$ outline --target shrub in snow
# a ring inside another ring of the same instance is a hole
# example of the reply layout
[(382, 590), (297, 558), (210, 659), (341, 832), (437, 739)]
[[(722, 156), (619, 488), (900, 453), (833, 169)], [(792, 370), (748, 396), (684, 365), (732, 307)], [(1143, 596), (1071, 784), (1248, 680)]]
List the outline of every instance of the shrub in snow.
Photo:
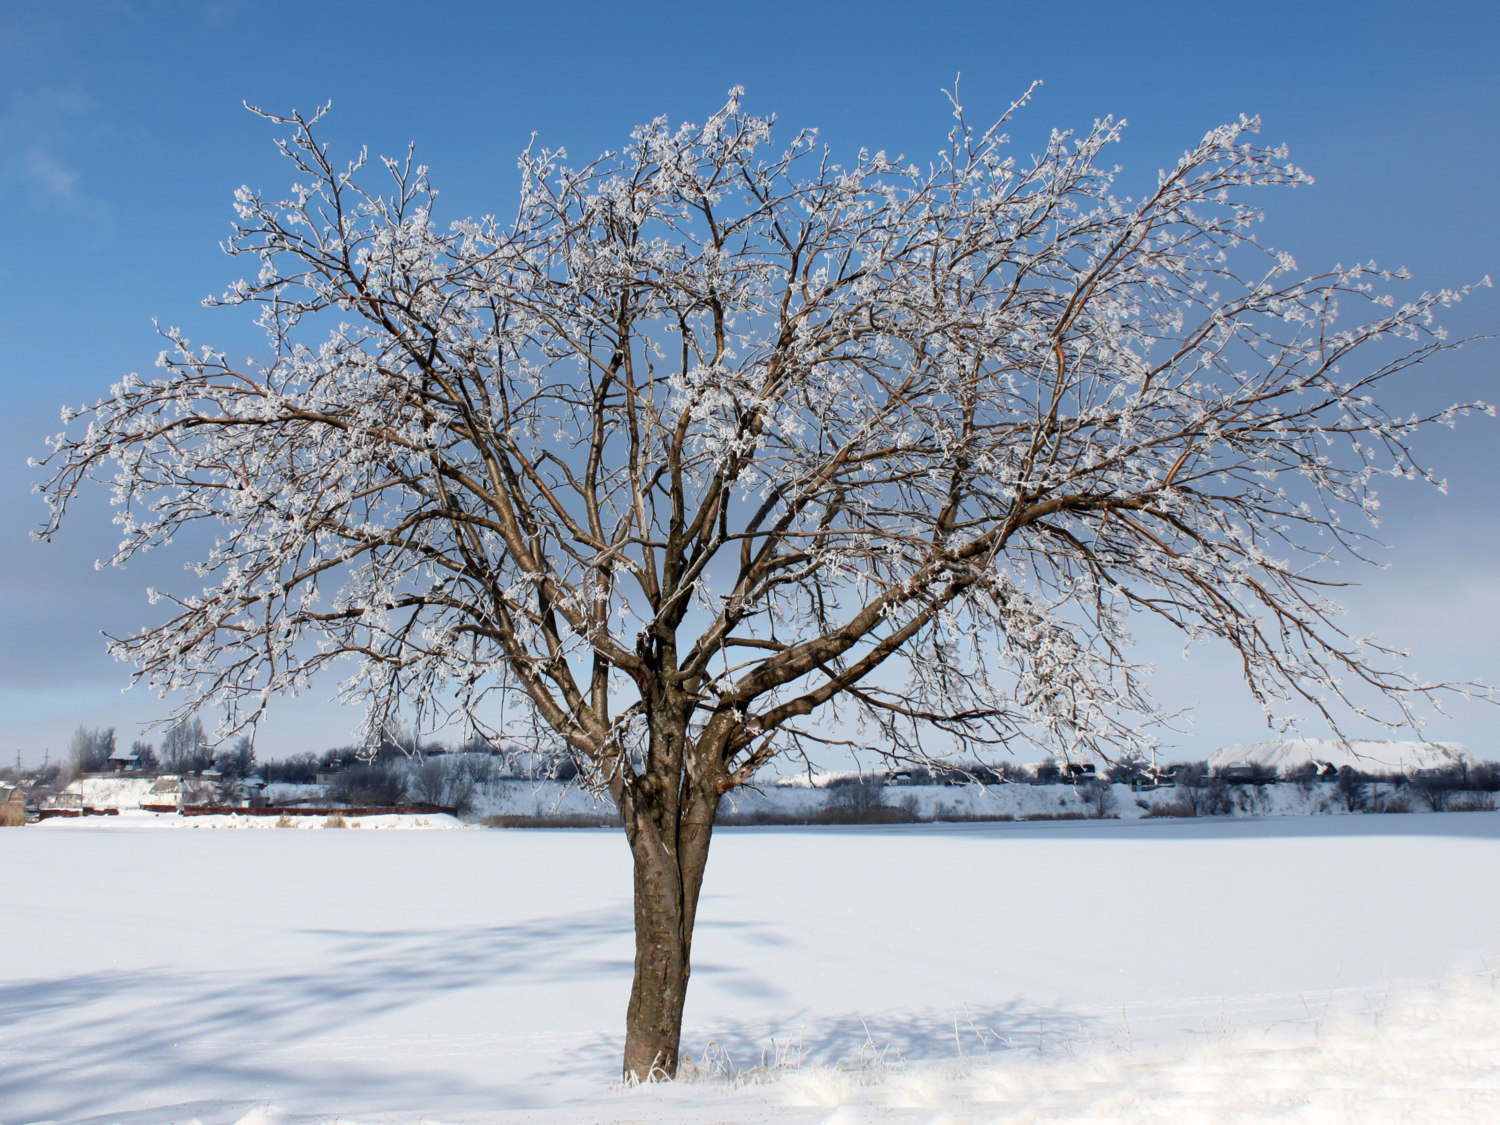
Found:
[(1344, 765), (1338, 772), (1334, 782), (1335, 802), (1349, 812), (1362, 811), (1368, 804), (1368, 784), (1364, 776)]
[(1080, 782), (1074, 789), (1087, 815), (1097, 819), (1103, 818), (1113, 813), (1116, 806), (1116, 799), (1110, 783), (1097, 779)]
[(340, 773), (337, 779), (328, 789), (331, 799), (356, 806), (392, 806), (401, 804), (406, 797), (407, 782), (404, 771), (392, 764), (380, 762), (353, 764)]
[(916, 819), (909, 804), (886, 805), (883, 780), (875, 776), (855, 779), (842, 779), (829, 789), (825, 804), (817, 819), (824, 823), (891, 823)]
[(1410, 784), (1411, 790), (1426, 803), (1433, 812), (1445, 811), (1456, 792), (1463, 788), (1463, 781), (1457, 770), (1434, 770), (1420, 770)]
[(1460, 793), (1448, 801), (1447, 810), (1453, 812), (1492, 811), (1496, 808), (1493, 793), (1482, 791)]
[(475, 790), (478, 784), (489, 781), (494, 775), (493, 760), (487, 756), (474, 756), (465, 754), (428, 757), (413, 764), (410, 770), (409, 783), (410, 795), (421, 803), (467, 811), (472, 806)]
[(1230, 786), (1216, 779), (1209, 779), (1198, 785), (1190, 786), (1179, 785), (1180, 802), (1192, 810), (1193, 816), (1218, 816), (1231, 814), (1234, 810), (1234, 795)]

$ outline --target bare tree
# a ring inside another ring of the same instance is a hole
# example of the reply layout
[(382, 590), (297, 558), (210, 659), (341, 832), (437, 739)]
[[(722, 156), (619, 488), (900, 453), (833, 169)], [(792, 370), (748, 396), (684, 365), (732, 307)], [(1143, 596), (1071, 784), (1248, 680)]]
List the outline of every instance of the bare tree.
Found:
[(211, 767), (215, 759), (200, 718), (193, 714), (182, 718), (167, 729), (162, 740), (161, 755), (162, 762), (167, 770), (178, 773), (202, 771)]
[(159, 767), (160, 763), (153, 744), (138, 740), (132, 742), (131, 750), (136, 756), (136, 769), (143, 772), (155, 772)]
[[(456, 754), (421, 759), (414, 762), (409, 771), (408, 788), (413, 798), (421, 803), (464, 810), (471, 806), (474, 792), (479, 780), (475, 766), (468, 755)], [(492, 765), (486, 757), (483, 764), (492, 770)]]
[(248, 735), (242, 735), (229, 746), (217, 752), (213, 759), (214, 768), (226, 777), (239, 779), (249, 777), (254, 771), (256, 758), (252, 740)]
[(851, 723), (873, 723), (890, 757), (914, 764), (1023, 741), (1071, 760), (1140, 746), (1161, 718), (1128, 651), (1133, 611), (1235, 646), (1249, 690), (1270, 710), (1293, 701), (1330, 717), (1351, 683), (1392, 701), (1397, 723), (1437, 689), (1391, 668), (1392, 652), (1342, 631), (1316, 560), (1362, 546), (1347, 514), (1373, 516), (1379, 474), (1431, 478), (1406, 445), (1421, 422), (1450, 422), (1469, 406), (1396, 419), (1373, 401), (1380, 383), (1447, 347), (1432, 317), (1462, 294), (1447, 290), (1392, 304), (1385, 274), (1363, 266), (1310, 276), (1253, 239), (1255, 189), (1311, 182), (1244, 119), (1208, 133), (1137, 202), (1112, 195), (1112, 118), (1018, 160), (1001, 129), (957, 123), (940, 158), (927, 169), (867, 152), (839, 166), (809, 131), (771, 149), (772, 122), (743, 112), (737, 92), (702, 126), (642, 126), (619, 153), (573, 168), (559, 151), (527, 150), (516, 217), (439, 222), (425, 167), (386, 159), (387, 195), (368, 183), (365, 156), (341, 166), (316, 138), (317, 118), (272, 116), (300, 182), (284, 200), (240, 189), (234, 252), (258, 263), (215, 304), (256, 304), (271, 347), (264, 366), (241, 366), (170, 331), (158, 378), (128, 377), (52, 442), (47, 538), (85, 478), (113, 487), (123, 530), (117, 565), (207, 519), (222, 529), (199, 565), (204, 589), (168, 595), (165, 621), (111, 644), (147, 684), (227, 709), (226, 734), (254, 724), (269, 697), (302, 688), (336, 660), (355, 660), (344, 700), (366, 705), (371, 743), (409, 714), (453, 713), (497, 743), (523, 734), (484, 726), (489, 699), (525, 703), (538, 749), (562, 739), (586, 779), (616, 802), (635, 864), (636, 973), (627, 1015), (624, 1071), (635, 1080), (675, 1074), (695, 915), (718, 801), (777, 756), (852, 739)]
[(1334, 780), (1334, 797), (1343, 806), (1346, 811), (1352, 813), (1363, 809), (1369, 804), (1369, 778), (1347, 765), (1340, 768)]
[(1111, 814), (1117, 806), (1117, 800), (1109, 780), (1091, 778), (1075, 784), (1075, 791), (1086, 812), (1095, 819), (1101, 819)]
[(116, 750), (116, 734), (114, 728), (92, 729), (80, 725), (71, 737), (68, 755), (68, 773), (75, 775), (107, 770), (110, 757)]

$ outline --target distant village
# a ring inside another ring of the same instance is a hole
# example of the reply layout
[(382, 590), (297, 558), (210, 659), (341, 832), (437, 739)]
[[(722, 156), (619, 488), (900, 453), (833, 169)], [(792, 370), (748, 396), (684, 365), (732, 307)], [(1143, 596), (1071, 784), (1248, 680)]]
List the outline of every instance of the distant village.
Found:
[[(1296, 812), (1387, 812), (1492, 809), (1500, 786), (1500, 765), (1479, 758), (1458, 742), (1289, 739), (1228, 745), (1204, 761), (1157, 764), (1141, 754), (1102, 764), (1087, 762), (888, 764), (879, 769), (809, 772), (774, 778), (731, 794), (720, 808), (725, 824), (818, 823), (893, 823), (902, 821), (1244, 815)], [(178, 816), (331, 817), (444, 813), (485, 824), (613, 824), (613, 810), (577, 785), (577, 768), (566, 755), (542, 755), (475, 737), (451, 747), (401, 735), (371, 750), (348, 747), (260, 762), (247, 738), (217, 749), (210, 744), (199, 720), (193, 718), (168, 730), (160, 748), (140, 741), (123, 748), (112, 729), (78, 729), (63, 761), (0, 769), (0, 826), (20, 826), (50, 819), (146, 813)]]

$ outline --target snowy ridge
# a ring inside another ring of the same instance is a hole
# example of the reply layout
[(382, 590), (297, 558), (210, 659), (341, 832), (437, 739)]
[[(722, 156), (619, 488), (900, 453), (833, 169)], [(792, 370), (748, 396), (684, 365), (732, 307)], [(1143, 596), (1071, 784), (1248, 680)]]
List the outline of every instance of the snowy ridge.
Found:
[(1380, 740), (1291, 739), (1240, 743), (1220, 748), (1207, 760), (1211, 769), (1242, 763), (1260, 765), (1280, 770), (1293, 769), (1307, 763), (1339, 769), (1345, 766), (1364, 772), (1410, 773), (1418, 769), (1442, 768), (1461, 764), (1471, 765), (1478, 760), (1462, 743)]

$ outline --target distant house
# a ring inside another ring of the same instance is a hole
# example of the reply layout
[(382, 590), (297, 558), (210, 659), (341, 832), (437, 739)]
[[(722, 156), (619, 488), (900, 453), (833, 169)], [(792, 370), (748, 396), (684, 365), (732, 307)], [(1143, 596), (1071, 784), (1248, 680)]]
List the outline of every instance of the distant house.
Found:
[(27, 821), (24, 790), (17, 786), (0, 783), (0, 827), (15, 826), (25, 826)]
[(109, 768), (117, 772), (137, 770), (139, 763), (139, 755), (132, 750), (119, 748), (112, 753), (108, 760)]
[(264, 782), (258, 778), (226, 781), (220, 773), (211, 770), (198, 775), (165, 775), (157, 779), (139, 803), (143, 810), (157, 812), (176, 812), (187, 806), (221, 806), (227, 808), (259, 807), (264, 804)]
[(166, 775), (158, 777), (139, 806), (147, 811), (166, 812), (177, 812), (185, 805), (200, 805), (213, 803), (216, 787), (212, 779), (207, 781), (186, 775)]

